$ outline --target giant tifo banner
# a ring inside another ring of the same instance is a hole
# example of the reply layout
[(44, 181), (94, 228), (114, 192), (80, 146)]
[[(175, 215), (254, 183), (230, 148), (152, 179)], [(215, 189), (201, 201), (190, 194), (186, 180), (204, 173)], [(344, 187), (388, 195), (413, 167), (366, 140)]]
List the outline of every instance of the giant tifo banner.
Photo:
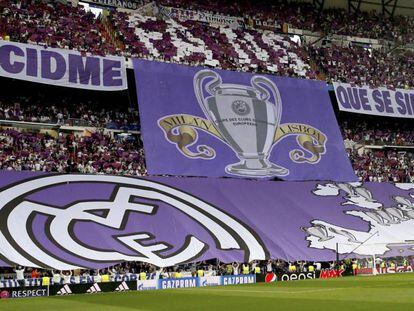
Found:
[(126, 71), (124, 63), (124, 58), (113, 56), (102, 57), (98, 56), (86, 56), (82, 55), (78, 52), (64, 49), (46, 48), (42, 46), (10, 42), (0, 40), (0, 76), (16, 79), (24, 80), (60, 86), (94, 90), (111, 91), (122, 90), (127, 88), (127, 84)]
[(414, 90), (408, 90), (400, 89), (392, 90), (385, 88), (377, 88), (373, 89), (368, 86), (359, 86), (343, 83), (334, 82), (333, 84), (339, 108), (342, 111), (380, 116), (397, 117), (402, 118), (414, 118)]
[(278, 177), (287, 180), (322, 180), (355, 181), (356, 178), (344, 149), (344, 144), (333, 111), (326, 86), (323, 82), (244, 73), (154, 62), (135, 59), (134, 65), (147, 167), (150, 174), (164, 174), (194, 176), (234, 176), (255, 178)]
[(233, 179), (157, 177), (138, 178), (104, 175), (20, 173), (0, 172), (0, 266), (17, 265), (68, 270), (80, 267), (93, 268), (107, 267), (125, 261), (138, 261), (164, 267), (216, 258), (223, 262), (262, 260), (269, 259), (329, 261), (336, 259), (336, 248), (341, 256), (371, 256), (375, 254), (383, 257), (414, 254), (414, 184), (306, 182), (276, 182)]

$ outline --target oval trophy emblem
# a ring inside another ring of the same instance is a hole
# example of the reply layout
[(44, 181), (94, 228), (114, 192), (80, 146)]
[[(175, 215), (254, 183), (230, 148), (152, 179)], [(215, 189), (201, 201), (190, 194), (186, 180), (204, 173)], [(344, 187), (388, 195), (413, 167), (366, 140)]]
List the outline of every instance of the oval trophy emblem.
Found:
[(247, 103), (241, 100), (237, 100), (232, 103), (232, 110), (237, 114), (242, 116), (246, 115), (250, 113), (250, 108)]

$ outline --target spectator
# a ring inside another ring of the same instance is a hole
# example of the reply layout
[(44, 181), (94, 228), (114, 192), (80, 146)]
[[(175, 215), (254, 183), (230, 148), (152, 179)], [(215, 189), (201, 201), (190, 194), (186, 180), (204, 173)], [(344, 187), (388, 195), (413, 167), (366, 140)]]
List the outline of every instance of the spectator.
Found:
[(33, 268), (31, 273), (31, 277), (32, 279), (36, 279), (40, 277), (40, 274), (38, 270), (36, 269), (38, 268)]
[(19, 284), (20, 287), (24, 287), (25, 285), (25, 275), (24, 277), (25, 268), (21, 266), (15, 266), (14, 271), (16, 275), (16, 279)]

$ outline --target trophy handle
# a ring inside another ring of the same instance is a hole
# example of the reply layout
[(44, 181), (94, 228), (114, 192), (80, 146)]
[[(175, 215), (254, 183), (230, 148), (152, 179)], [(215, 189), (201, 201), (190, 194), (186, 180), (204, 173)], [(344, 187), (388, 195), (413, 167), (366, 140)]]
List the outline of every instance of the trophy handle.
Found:
[(274, 104), (276, 109), (276, 123), (277, 127), (279, 126), (281, 118), (282, 112), (282, 106), (280, 94), (278, 89), (274, 83), (270, 80), (267, 78), (260, 76), (254, 76), (251, 80), (251, 84), (253, 88), (257, 90), (262, 98), (261, 99), (265, 101), (269, 100), (271, 93), (270, 95), (269, 90), (261, 86), (262, 85), (266, 86), (267, 87), (271, 90), (274, 100)]
[(206, 90), (209, 94), (214, 96), (218, 87), (222, 84), (222, 80), (220, 76), (215, 72), (211, 70), (202, 70), (197, 72), (193, 80), (194, 90), (197, 99), (200, 106), (204, 113), (207, 118), (210, 118), (209, 110), (204, 96), (202, 87), (204, 80), (208, 78), (213, 79), (204, 86)]

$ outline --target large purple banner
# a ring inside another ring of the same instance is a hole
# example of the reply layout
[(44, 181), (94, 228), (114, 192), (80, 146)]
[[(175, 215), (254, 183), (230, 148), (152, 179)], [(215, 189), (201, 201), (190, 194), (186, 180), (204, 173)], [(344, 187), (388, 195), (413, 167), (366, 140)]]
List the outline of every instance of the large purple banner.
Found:
[(30, 173), (0, 172), (0, 265), (18, 264), (25, 266), (51, 267), (64, 270), (79, 267), (99, 268), (109, 266), (126, 260), (147, 262), (159, 266), (169, 266), (187, 262), (217, 258), (224, 262), (257, 260), (271, 258), (279, 258), (287, 260), (335, 260), (337, 247), (341, 256), (381, 256), (414, 255), (414, 184), (306, 182), (276, 182), (235, 179), (156, 177), (139, 178), (103, 175), (50, 175)]
[(124, 58), (115, 56), (108, 56), (104, 57), (88, 55), (84, 55), (76, 51), (52, 48), (46, 48), (42, 46), (4, 41), (0, 40), (0, 76), (16, 79), (67, 87), (106, 91), (114, 91), (127, 89), (127, 78)]
[(356, 178), (344, 149), (344, 144), (333, 111), (326, 86), (323, 82), (244, 73), (220, 70), (214, 70), (134, 59), (134, 65), (144, 144), (149, 174), (164, 174), (194, 176), (226, 176), (256, 178), (267, 178), (276, 177), (286, 180), (322, 180), (355, 181)]

